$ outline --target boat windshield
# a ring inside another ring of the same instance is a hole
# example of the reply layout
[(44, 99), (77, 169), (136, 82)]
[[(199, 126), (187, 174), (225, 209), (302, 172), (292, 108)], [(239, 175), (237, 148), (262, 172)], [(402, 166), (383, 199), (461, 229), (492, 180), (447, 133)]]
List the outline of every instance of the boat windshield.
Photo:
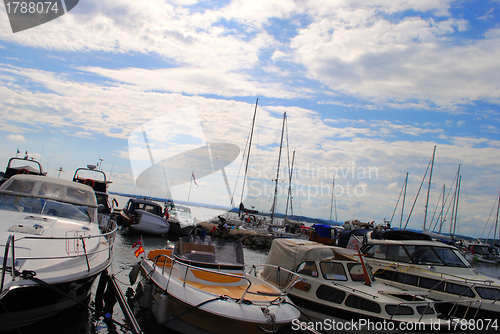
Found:
[(456, 267), (470, 267), (470, 265), (464, 257), (456, 250), (451, 248), (445, 247), (425, 245), (397, 245), (375, 244), (365, 252), (368, 257), (386, 260), (400, 262), (420, 264), (425, 264)]
[(22, 212), (40, 214), (62, 218), (91, 222), (94, 221), (94, 216), (96, 213), (96, 208), (83, 205), (77, 205), (39, 198), (29, 197), (18, 195), (12, 195), (0, 194), (0, 210), (6, 210), (18, 212)]

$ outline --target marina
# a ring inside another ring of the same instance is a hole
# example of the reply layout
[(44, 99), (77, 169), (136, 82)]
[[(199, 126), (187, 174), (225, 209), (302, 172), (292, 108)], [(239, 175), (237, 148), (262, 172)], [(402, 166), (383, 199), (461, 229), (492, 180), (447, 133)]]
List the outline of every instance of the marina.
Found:
[[(354, 221), (337, 226), (291, 222), (285, 214), (281, 224), (270, 224), (266, 217), (253, 213), (229, 220), (242, 223), (228, 225), (229, 214), (225, 210), (181, 205), (144, 198), (132, 198), (110, 194), (108, 188), (111, 182), (94, 166), (77, 169), (72, 181), (63, 181), (45, 176), (42, 169), (13, 168), (10, 162), (3, 180), (1, 206), (4, 219), (11, 214), (16, 222), (28, 212), (27, 221), (10, 227), (3, 234), (6, 238), (2, 270), (2, 332), (15, 333), (54, 333), (60, 325), (61, 333), (70, 331), (78, 334), (111, 333), (231, 333), (234, 326), (246, 333), (274, 332), (281, 333), (299, 332), (317, 333), (316, 325), (333, 320), (345, 327), (351, 321), (391, 324), (389, 329), (409, 323), (421, 323), (421, 332), (430, 333), (435, 330), (457, 332), (462, 321), (498, 320), (500, 295), (499, 270), (496, 262), (477, 262), (488, 266), (490, 278), (476, 272), (455, 246), (432, 240), (429, 235), (397, 230)], [(50, 242), (56, 244), (58, 239), (65, 240), (66, 256), (53, 250), (46, 255), (31, 256), (22, 249), (31, 249), (30, 239), (46, 240), (51, 230)], [(68, 220), (87, 221), (94, 232), (84, 225), (77, 232), (72, 224), (66, 233), (55, 226)], [(78, 314), (78, 321), (65, 324), (67, 307)], [(48, 272), (44, 266), (64, 258), (64, 272), (61, 263)], [(381, 332), (376, 327), (361, 330), (362, 334)], [(79, 277), (78, 267), (83, 265), (87, 272)], [(470, 244), (477, 254), (483, 249)], [(175, 231), (169, 231), (170, 224), (176, 224)], [(34, 307), (26, 309), (20, 300)], [(24, 242), (29, 242), (22, 248), (15, 250)], [(126, 203), (122, 210), (118, 203)], [(75, 288), (80, 294), (71, 293)], [(21, 273), (18, 269), (29, 268)]]

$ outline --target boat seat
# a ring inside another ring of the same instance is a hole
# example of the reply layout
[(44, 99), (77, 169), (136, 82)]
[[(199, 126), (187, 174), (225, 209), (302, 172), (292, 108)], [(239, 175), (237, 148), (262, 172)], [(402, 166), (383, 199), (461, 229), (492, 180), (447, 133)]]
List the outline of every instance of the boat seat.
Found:
[[(156, 250), (151, 250), (148, 254), (148, 260), (152, 260), (159, 255), (166, 255), (171, 256), (172, 252), (172, 249), (154, 249)], [(159, 267), (170, 267), (171, 265), (171, 260), (167, 258), (164, 256), (160, 256), (157, 260), (156, 265)]]

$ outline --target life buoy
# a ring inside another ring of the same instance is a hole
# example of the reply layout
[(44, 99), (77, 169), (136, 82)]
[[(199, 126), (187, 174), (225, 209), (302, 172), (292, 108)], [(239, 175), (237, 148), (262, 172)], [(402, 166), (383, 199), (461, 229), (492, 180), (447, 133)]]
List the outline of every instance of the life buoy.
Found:
[(26, 168), (22, 168), (18, 170), (17, 173), (18, 174), (29, 174), (29, 172)]
[(84, 182), (84, 184), (89, 186), (93, 188), (95, 184), (94, 180), (90, 179), (86, 179)]

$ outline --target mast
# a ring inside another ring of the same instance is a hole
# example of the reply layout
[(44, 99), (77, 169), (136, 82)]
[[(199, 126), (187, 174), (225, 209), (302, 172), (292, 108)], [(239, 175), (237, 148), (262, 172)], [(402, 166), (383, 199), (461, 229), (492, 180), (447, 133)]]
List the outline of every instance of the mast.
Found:
[(439, 228), (439, 234), (441, 234), (441, 228), (444, 222), (444, 214), (445, 198), (445, 184), (443, 184), (443, 196), (442, 201), (441, 218), (441, 222)]
[(279, 172), (281, 156), (283, 140), (285, 122), (286, 118), (286, 113), (285, 111), (283, 118), (282, 130), (281, 137), (279, 152), (278, 162), (277, 173), (275, 183), (275, 188), (273, 202), (271, 216), (271, 224), (273, 224), (274, 218), (276, 199), (277, 193), (277, 189), (279, 176)]
[(460, 190), (461, 182), (461, 175), (460, 175), (458, 184), (457, 197), (455, 211), (455, 220), (454, 224), (453, 235), (455, 235), (456, 229), (457, 217), (458, 213), (459, 199)]
[[(493, 240), (493, 245), (495, 248), (496, 244), (496, 235), (498, 222), (500, 206), (500, 193), (499, 195), (498, 203), (497, 207), (497, 211), (495, 227), (494, 231)], [(499, 238), (500, 240), (500, 237)]]
[(459, 187), (458, 188), (460, 176), (460, 167), (461, 165), (459, 164), (457, 175), (456, 184), (453, 198), (452, 213), (450, 224), (450, 229), (449, 233), (451, 237), (452, 235), (452, 229), (454, 232), (453, 226), (456, 219), (455, 215), (457, 203), (458, 202), (457, 198), (458, 194), (457, 192)]
[(290, 205), (291, 215), (293, 216), (292, 200), (291, 189), (292, 178), (294, 161), (295, 156), (295, 152), (294, 150), (292, 156), (292, 160), (289, 178), (289, 187), (288, 191), (287, 202), (285, 212), (285, 217), (287, 214), (288, 207), (288, 203), (290, 200)]
[(332, 222), (332, 215), (334, 199), (334, 178), (336, 177), (333, 177), (332, 182), (332, 197), (331, 202), (330, 219), (330, 226)]
[[(258, 103), (258, 97), (256, 101), (255, 107), (252, 124), (249, 142), (248, 152), (247, 157), (245, 169), (245, 173), (243, 181), (242, 191), (240, 201), (240, 205), (241, 203), (242, 204), (244, 192), (245, 185), (247, 176), (249, 160), (250, 153), (253, 135), (254, 128)], [(239, 218), (241, 215), (241, 205), (239, 207)]]
[(430, 192), (432, 175), (433, 169), (434, 160), (435, 156), (436, 146), (434, 146), (434, 148), (432, 158), (431, 166), (428, 184), (428, 188), (426, 201), (425, 208), (424, 219), (423, 226), (423, 230), (425, 230), (426, 226), (426, 221), (428, 209), (428, 204)]
[(407, 171), (406, 175), (404, 187), (404, 191), (402, 205), (401, 213), (400, 228), (401, 230), (402, 225), (404, 209), (405, 200), (406, 196), (407, 185), (408, 179), (408, 175), (409, 173)]

